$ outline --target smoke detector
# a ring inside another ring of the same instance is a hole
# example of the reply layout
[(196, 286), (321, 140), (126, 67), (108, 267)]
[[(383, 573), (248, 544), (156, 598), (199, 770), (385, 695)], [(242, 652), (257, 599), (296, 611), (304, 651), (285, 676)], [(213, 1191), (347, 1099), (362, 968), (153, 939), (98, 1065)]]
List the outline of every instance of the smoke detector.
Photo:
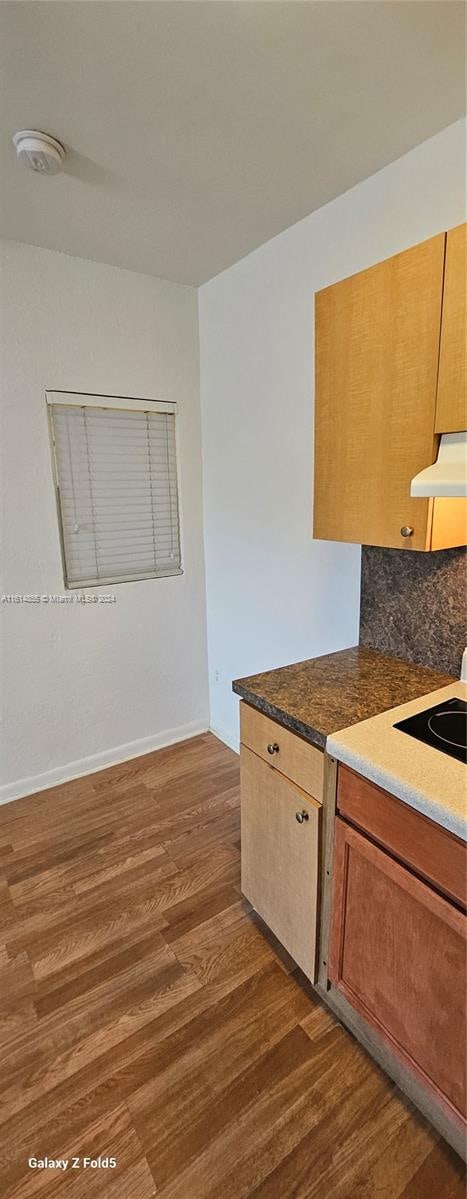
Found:
[(14, 134), (12, 139), (16, 149), (17, 158), (20, 163), (39, 173), (52, 175), (57, 173), (62, 169), (62, 165), (65, 155), (65, 148), (60, 142), (50, 135), (35, 130), (23, 130)]

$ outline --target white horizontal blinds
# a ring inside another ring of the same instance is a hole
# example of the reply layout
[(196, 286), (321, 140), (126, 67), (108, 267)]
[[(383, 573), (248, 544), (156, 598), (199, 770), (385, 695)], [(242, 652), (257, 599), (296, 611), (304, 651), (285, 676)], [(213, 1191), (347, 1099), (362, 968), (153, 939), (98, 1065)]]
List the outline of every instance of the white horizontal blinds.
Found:
[(120, 409), (54, 404), (52, 410), (62, 532), (67, 582), (73, 585), (118, 581), (180, 572), (180, 549), (174, 413), (159, 411), (128, 411)]

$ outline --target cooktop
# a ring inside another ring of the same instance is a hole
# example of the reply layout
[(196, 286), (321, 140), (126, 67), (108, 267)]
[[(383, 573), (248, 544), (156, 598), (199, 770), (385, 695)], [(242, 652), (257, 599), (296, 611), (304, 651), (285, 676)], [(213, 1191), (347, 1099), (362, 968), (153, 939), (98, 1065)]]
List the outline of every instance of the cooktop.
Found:
[(454, 697), (415, 715), (396, 723), (393, 727), (467, 764), (467, 701)]

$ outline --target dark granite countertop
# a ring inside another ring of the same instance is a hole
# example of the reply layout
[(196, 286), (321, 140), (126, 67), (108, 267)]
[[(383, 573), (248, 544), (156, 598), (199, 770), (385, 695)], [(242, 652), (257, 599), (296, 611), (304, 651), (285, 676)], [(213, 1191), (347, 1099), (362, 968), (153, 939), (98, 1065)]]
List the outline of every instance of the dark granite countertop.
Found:
[(233, 681), (233, 691), (257, 709), (317, 746), (324, 748), (328, 736), (338, 731), (453, 682), (450, 675), (360, 646), (326, 655)]

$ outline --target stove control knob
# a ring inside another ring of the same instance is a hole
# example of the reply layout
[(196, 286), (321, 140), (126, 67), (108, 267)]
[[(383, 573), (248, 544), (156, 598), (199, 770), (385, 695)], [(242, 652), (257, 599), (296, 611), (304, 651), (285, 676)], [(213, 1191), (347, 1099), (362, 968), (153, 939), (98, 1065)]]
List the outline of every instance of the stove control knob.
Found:
[(402, 537), (407, 538), (413, 535), (415, 529), (411, 526), (402, 526), (400, 532), (402, 536)]

